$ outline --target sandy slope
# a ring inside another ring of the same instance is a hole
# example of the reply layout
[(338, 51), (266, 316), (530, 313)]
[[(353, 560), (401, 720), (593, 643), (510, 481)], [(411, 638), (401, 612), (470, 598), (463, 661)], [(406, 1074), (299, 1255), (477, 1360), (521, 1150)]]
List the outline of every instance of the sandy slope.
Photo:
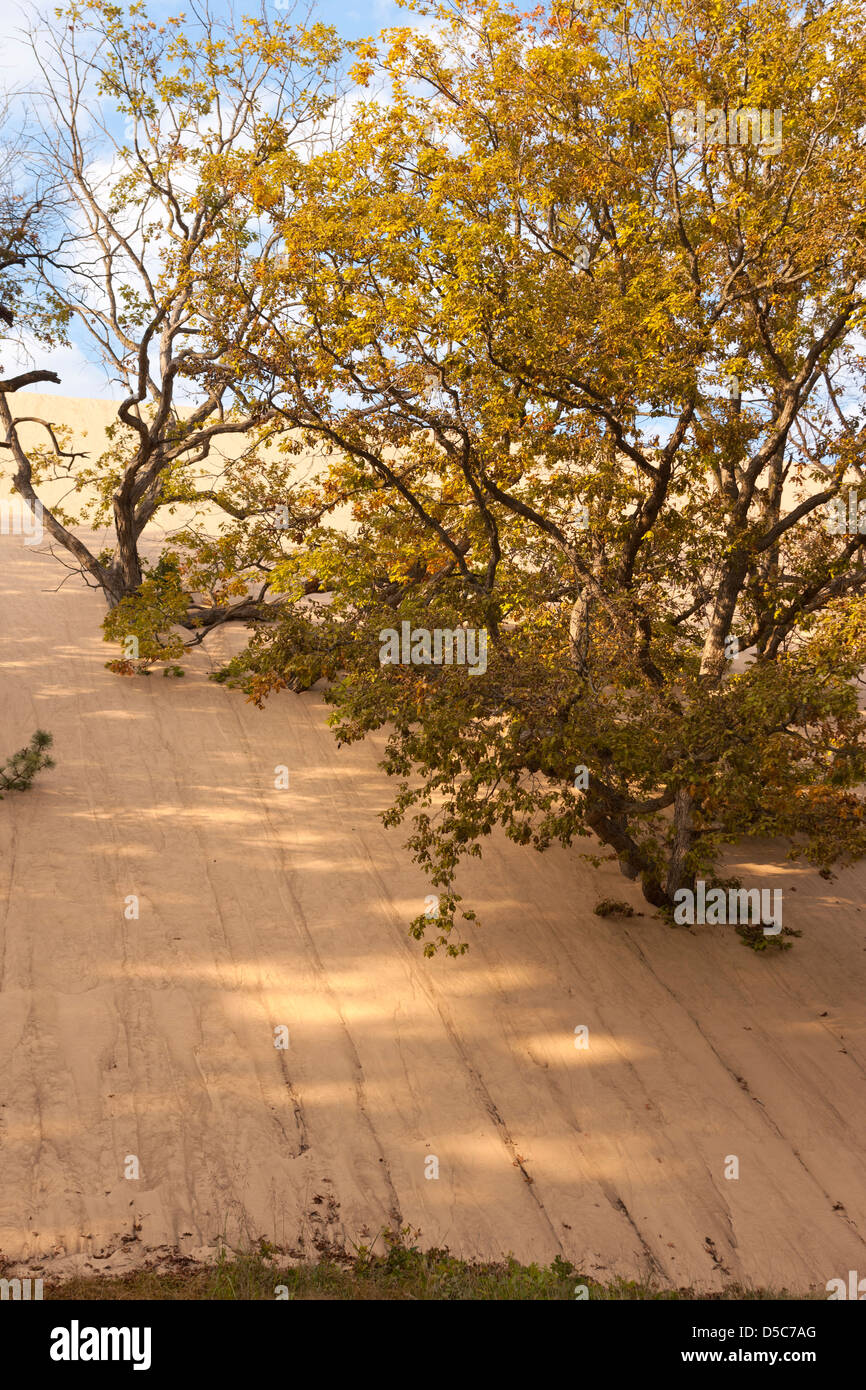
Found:
[[(549, 1260), (560, 1251), (588, 1274), (713, 1287), (735, 1279), (802, 1290), (866, 1265), (866, 1038), (863, 1027), (866, 939), (862, 868), (827, 884), (811, 871), (752, 863), (751, 881), (785, 888), (785, 921), (805, 934), (781, 960), (748, 953), (730, 926), (673, 931), (648, 915), (620, 923), (592, 915), (600, 896), (641, 898), (613, 868), (589, 869), (574, 851), (539, 856), (494, 839), (462, 885), (485, 918), (466, 959), (425, 961), (404, 930), (429, 889), (377, 815), (387, 798), (373, 747), (337, 750), (318, 694), (274, 699), (263, 713), (205, 677), (227, 648), (196, 653), (183, 680), (117, 678), (105, 670), (98, 598), (70, 582), (59, 591), (56, 564), (15, 537), (0, 537), (0, 640), (4, 754), (41, 726), (54, 732), (58, 766), (29, 793), (0, 802), (0, 1252), (21, 1270), (122, 1267), (168, 1245), (188, 1252), (261, 1236), (290, 1247), (366, 1239), (395, 1221), (464, 1256)], [(589, 1025), (589, 1051), (574, 1048), (574, 1028)], [(289, 1027), (289, 1050), (273, 1047), (275, 1025)], [(740, 1180), (724, 1179), (727, 1155), (739, 1156)], [(140, 1179), (123, 1177), (127, 1154), (139, 1157)], [(123, 917), (128, 894), (140, 898), (139, 920)], [(291, 769), (288, 791), (273, 786), (279, 764)], [(426, 1156), (438, 1156), (439, 1180), (425, 1179)]]

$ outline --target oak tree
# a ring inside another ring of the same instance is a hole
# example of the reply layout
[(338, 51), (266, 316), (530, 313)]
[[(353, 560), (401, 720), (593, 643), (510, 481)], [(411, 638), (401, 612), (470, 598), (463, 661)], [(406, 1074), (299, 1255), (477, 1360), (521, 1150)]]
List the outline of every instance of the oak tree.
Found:
[[(110, 608), (109, 635), (132, 638), (137, 661), (114, 663), (120, 669), (140, 669), (159, 657), (171, 658), (219, 623), (269, 619), (267, 570), (285, 535), (283, 483), (292, 468), (291, 453), (261, 452), (281, 423), (272, 405), (277, 382), (259, 375), (252, 395), (237, 368), (237, 354), (248, 348), (261, 315), (262, 270), (282, 245), (255, 195), (261, 172), (278, 155), (287, 164), (304, 162), (312, 143), (327, 137), (337, 89), (340, 44), (332, 28), (283, 15), (221, 20), (206, 8), (156, 24), (139, 3), (124, 9), (106, 0), (80, 0), (32, 29), (31, 42), (41, 76), (33, 88), (40, 128), (32, 143), (32, 158), (62, 191), (63, 242), (56, 254), (39, 260), (41, 297), (57, 340), (84, 342), (119, 399), (114, 422), (94, 458), (63, 450), (48, 419), (44, 447), (26, 448), (18, 427), (25, 417), (0, 398), (16, 491), (40, 516), (57, 556), (103, 594)], [(215, 343), (208, 326), (226, 288), (239, 284), (246, 297), (228, 338)], [(182, 535), (199, 543), (195, 562), (187, 573), (171, 541), (147, 544), (158, 523), (169, 532), (180, 507), (187, 512)], [(216, 512), (240, 529), (234, 540), (207, 549), (201, 517)], [(82, 532), (108, 527), (113, 542), (97, 554)], [(64, 505), (48, 505), (45, 482), (69, 481)]]
[[(653, 904), (669, 910), (675, 891), (715, 872), (724, 845), (745, 834), (787, 838), (792, 851), (823, 867), (863, 853), (866, 744), (856, 685), (866, 657), (866, 526), (838, 521), (862, 516), (864, 279), (866, 272), (863, 10), (854, 4), (752, 7), (735, 0), (661, 0), (541, 6), (529, 14), (486, 0), (417, 8), (429, 25), (397, 29), (357, 47), (356, 79), (371, 86), (345, 141), (290, 169), (279, 156), (262, 166), (257, 196), (283, 238), (283, 257), (267, 268), (268, 318), (234, 359), (249, 390), (281, 380), (280, 419), (330, 458), (312, 514), (274, 580), (295, 600), (314, 577), (329, 604), (290, 603), (223, 674), (261, 699), (327, 677), (336, 735), (344, 741), (387, 730), (386, 770), (401, 782), (387, 822), (413, 817), (410, 846), (441, 895), (439, 918), (417, 917), (413, 931), (458, 952), (456, 869), (494, 827), (537, 849), (593, 835)], [(420, 639), (413, 660), (382, 662), (383, 634), (406, 623), (410, 632), (484, 630), (489, 640), (486, 670), (434, 661)], [(224, 296), (226, 346), (244, 301)], [(340, 502), (352, 508), (352, 524), (338, 526), (328, 514)]]

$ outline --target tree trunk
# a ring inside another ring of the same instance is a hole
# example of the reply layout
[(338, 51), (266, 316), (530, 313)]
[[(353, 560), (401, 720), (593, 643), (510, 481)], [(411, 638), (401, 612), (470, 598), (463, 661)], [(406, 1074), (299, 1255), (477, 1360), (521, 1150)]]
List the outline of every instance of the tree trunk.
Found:
[(586, 822), (603, 844), (613, 848), (617, 855), (620, 871), (632, 881), (639, 877), (644, 898), (653, 906), (663, 908), (672, 907), (672, 901), (660, 880), (654, 866), (649, 861), (639, 845), (628, 832), (625, 817), (612, 812), (599, 803), (587, 809)]
[(684, 788), (679, 788), (675, 796), (673, 822), (674, 836), (665, 887), (667, 896), (671, 904), (678, 889), (686, 887), (694, 889), (694, 876), (687, 868), (686, 863), (692, 840), (692, 810), (693, 800), (689, 792)]
[(114, 507), (116, 542), (115, 558), (112, 563), (112, 569), (118, 572), (121, 580), (122, 596), (133, 592), (140, 586), (143, 577), (137, 549), (137, 537), (132, 506), (116, 493), (114, 500)]

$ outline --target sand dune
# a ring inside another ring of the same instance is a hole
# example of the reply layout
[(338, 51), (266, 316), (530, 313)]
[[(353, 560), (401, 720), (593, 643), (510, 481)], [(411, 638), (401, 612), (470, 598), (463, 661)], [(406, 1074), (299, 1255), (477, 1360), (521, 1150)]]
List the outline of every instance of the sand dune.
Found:
[[(38, 725), (54, 732), (57, 768), (0, 806), (0, 1254), (20, 1271), (124, 1268), (172, 1249), (201, 1255), (218, 1243), (266, 1239), (294, 1249), (363, 1241), (396, 1222), (465, 1257), (567, 1258), (601, 1280), (617, 1275), (709, 1289), (737, 1280), (802, 1291), (866, 1266), (866, 1040), (863, 1025), (866, 943), (863, 867), (826, 884), (809, 868), (785, 868), (768, 846), (750, 851), (753, 881), (785, 888), (785, 923), (803, 931), (793, 950), (771, 960), (746, 951), (731, 927), (667, 928), (611, 866), (589, 868), (574, 850), (537, 855), (493, 837), (461, 885), (484, 917), (467, 958), (425, 960), (405, 930), (429, 889), (393, 833), (377, 822), (390, 790), (376, 767), (377, 743), (338, 751), (318, 692), (273, 699), (263, 713), (206, 677), (236, 633), (193, 655), (183, 680), (119, 678), (104, 670), (100, 599), (63, 575), (49, 556), (7, 535), (0, 539), (3, 755), (21, 745)], [(625, 897), (645, 916), (602, 920), (591, 911), (601, 896)], [(575, 1048), (575, 1026), (589, 1026), (589, 1050)], [(727, 1156), (739, 1157), (739, 1180), (724, 1178)], [(289, 1048), (274, 1048), (274, 1027), (288, 1028)], [(277, 766), (289, 767), (289, 789), (274, 787)], [(131, 894), (139, 898), (138, 920), (123, 916)], [(141, 1163), (138, 1179), (123, 1176), (131, 1154)], [(438, 1179), (425, 1177), (429, 1155), (438, 1158)]]

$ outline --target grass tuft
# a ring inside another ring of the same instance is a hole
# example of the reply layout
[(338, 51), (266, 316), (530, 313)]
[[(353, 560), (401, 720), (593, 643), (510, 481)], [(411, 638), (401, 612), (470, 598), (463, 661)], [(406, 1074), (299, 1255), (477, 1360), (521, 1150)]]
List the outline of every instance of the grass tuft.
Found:
[(490, 1263), (459, 1260), (447, 1248), (422, 1250), (407, 1240), (408, 1231), (385, 1234), (385, 1253), (374, 1253), (372, 1246), (359, 1246), (354, 1253), (325, 1253), (316, 1261), (288, 1256), (262, 1240), (257, 1250), (244, 1253), (223, 1249), (215, 1265), (205, 1267), (179, 1256), (173, 1268), (143, 1269), (116, 1276), (75, 1277), (62, 1282), (45, 1281), (46, 1300), (139, 1300), (259, 1301), (280, 1298), (309, 1301), (419, 1300), (424, 1301), (568, 1301), (587, 1296), (591, 1300), (759, 1300), (803, 1297), (783, 1290), (751, 1289), (735, 1284), (712, 1294), (686, 1289), (667, 1289), (624, 1279), (603, 1284), (584, 1276), (569, 1262), (557, 1256), (550, 1265), (522, 1264), (512, 1258)]

